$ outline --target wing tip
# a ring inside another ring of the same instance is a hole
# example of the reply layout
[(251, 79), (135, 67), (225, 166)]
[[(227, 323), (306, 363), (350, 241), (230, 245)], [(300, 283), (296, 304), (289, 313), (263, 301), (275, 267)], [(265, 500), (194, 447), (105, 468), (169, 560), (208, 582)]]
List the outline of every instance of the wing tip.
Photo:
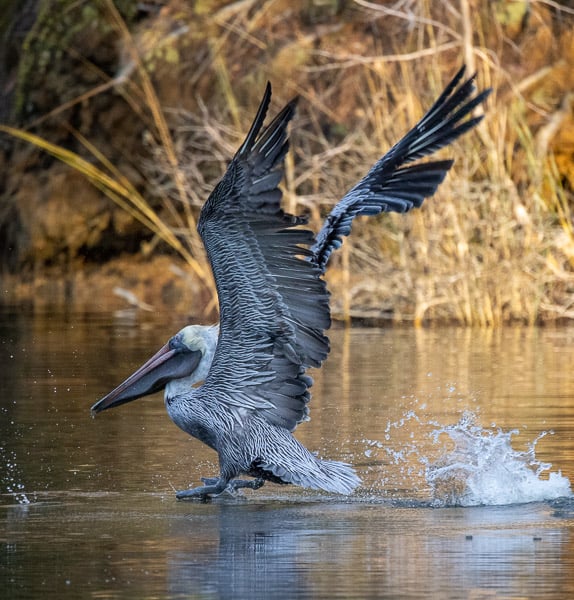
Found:
[(261, 100), (255, 117), (243, 143), (236, 153), (236, 157), (239, 157), (249, 153), (254, 144), (263, 124), (268, 110), (272, 95), (272, 86), (269, 80), (268, 80), (265, 87), (264, 93)]

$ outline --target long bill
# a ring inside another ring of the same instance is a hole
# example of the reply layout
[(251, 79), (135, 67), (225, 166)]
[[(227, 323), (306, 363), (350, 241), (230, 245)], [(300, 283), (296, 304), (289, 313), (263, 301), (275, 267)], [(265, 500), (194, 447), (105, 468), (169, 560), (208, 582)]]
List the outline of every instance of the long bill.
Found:
[(199, 364), (203, 354), (199, 351), (189, 352), (183, 352), (178, 348), (173, 348), (168, 342), (153, 356), (117, 387), (97, 402), (90, 408), (93, 416), (102, 411), (160, 391), (172, 380), (187, 377), (192, 374)]

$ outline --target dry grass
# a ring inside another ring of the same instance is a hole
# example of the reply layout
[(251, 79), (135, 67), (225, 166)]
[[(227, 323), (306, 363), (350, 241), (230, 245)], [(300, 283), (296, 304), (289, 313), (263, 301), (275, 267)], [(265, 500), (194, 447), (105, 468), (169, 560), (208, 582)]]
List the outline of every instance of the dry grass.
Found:
[[(491, 326), (509, 322), (535, 323), (544, 320), (574, 317), (573, 234), (569, 206), (550, 158), (538, 161), (534, 139), (524, 118), (520, 99), (501, 111), (495, 96), (484, 125), (444, 153), (455, 158), (456, 164), (437, 196), (426, 201), (424, 209), (408, 215), (386, 215), (373, 219), (359, 219), (342, 253), (334, 257), (328, 275), (333, 297), (333, 312), (341, 318), (366, 318), (375, 320), (453, 322), (468, 325)], [(303, 104), (293, 133), (293, 163), (288, 161), (285, 188), (286, 203), (290, 210), (309, 212), (314, 230), (318, 230), (327, 211), (386, 149), (407, 131), (424, 110), (419, 96), (408, 91), (415, 87), (409, 80), (397, 90), (396, 79), (371, 66), (365, 73), (371, 93), (359, 95), (360, 127), (344, 135), (335, 146), (323, 135), (316, 116), (317, 107)], [(180, 115), (187, 124), (178, 129), (181, 155), (198, 158), (189, 165), (189, 177), (201, 188), (200, 198), (205, 198), (241, 139), (226, 129), (214, 114), (206, 110), (198, 117)], [(169, 189), (159, 154), (150, 166), (163, 194)], [(442, 80), (424, 100), (425, 108), (439, 91)], [(516, 180), (517, 160), (520, 164), (520, 178)], [(389, 98), (401, 98), (400, 102), (390, 102)], [(201, 173), (213, 174), (206, 180)]]
[[(533, 323), (574, 317), (574, 243), (571, 206), (548, 148), (549, 129), (561, 123), (556, 105), (539, 105), (524, 93), (534, 84), (531, 72), (519, 80), (504, 66), (491, 45), (506, 43), (503, 30), (487, 32), (482, 26), (493, 26), (489, 15), (479, 15), (464, 1), (453, 7), (448, 17), (438, 22), (427, 2), (402, 2), (390, 7), (357, 0), (355, 4), (375, 15), (379, 13), (410, 21), (411, 31), (403, 47), (371, 57), (352, 53), (339, 46), (335, 53), (325, 49), (310, 53), (315, 64), (302, 67), (314, 85), (308, 86), (300, 75), (290, 79), (304, 96), (294, 135), (295, 170), (287, 179), (286, 192), (289, 209), (309, 211), (317, 230), (325, 213), (386, 149), (407, 131), (439, 93), (445, 81), (444, 70), (451, 74), (463, 54), (467, 63), (477, 68), (479, 85), (495, 87), (484, 124), (444, 153), (455, 158), (457, 163), (437, 196), (427, 201), (423, 210), (408, 216), (389, 215), (356, 224), (348, 244), (353, 248), (334, 259), (329, 275), (336, 314), (377, 319), (454, 322), (467, 325), (491, 326), (509, 322)], [(325, 116), (354, 129), (325, 136)], [(540, 3), (535, 18), (548, 26), (549, 9)], [(543, 127), (531, 118), (537, 114), (542, 117)], [(543, 80), (550, 72), (545, 68), (540, 76)]]
[[(198, 98), (195, 113), (161, 107), (130, 35), (109, 9), (138, 76), (138, 100), (152, 116), (156, 134), (149, 139), (150, 160), (147, 169), (151, 184), (150, 196), (160, 197), (170, 209), (168, 226), (176, 240), (186, 236), (183, 254), (201, 279), (208, 281), (206, 260), (199, 249), (193, 219), (246, 132), (266, 77), (272, 80), (276, 94), (274, 109), (297, 92), (302, 96), (293, 131), (293, 149), (286, 162), (285, 203), (289, 211), (307, 211), (316, 231), (331, 206), (395, 142), (416, 122), (463, 60), (478, 72), (479, 87), (492, 86), (495, 90), (487, 105), (487, 117), (479, 128), (442, 153), (457, 162), (437, 195), (409, 216), (387, 215), (357, 222), (345, 248), (334, 257), (328, 274), (335, 315), (380, 320), (455, 323), (488, 326), (511, 322), (529, 323), (574, 317), (574, 235), (570, 192), (565, 190), (551, 150), (553, 137), (568, 117), (570, 105), (560, 103), (556, 88), (550, 101), (538, 102), (532, 90), (551, 79), (561, 57), (549, 56), (550, 64), (534, 72), (505, 60), (506, 48), (516, 46), (510, 25), (501, 17), (495, 25), (488, 5), (473, 8), (467, 0), (448, 4), (409, 0), (385, 3), (354, 0), (340, 19), (306, 28), (293, 20), (292, 4), (282, 0), (265, 3), (244, 0), (222, 8), (203, 23), (211, 36), (206, 60), (189, 75), (194, 83), (211, 77), (211, 97)], [(551, 28), (559, 3), (533, 2), (531, 19), (538, 28)], [(382, 33), (365, 40), (365, 22)], [(156, 235), (169, 239), (157, 223)], [(567, 8), (559, 18), (573, 19)], [(125, 76), (132, 87), (136, 77)]]
[(412, 214), (406, 223), (404, 217), (395, 215), (382, 217), (390, 222), (380, 228), (370, 223), (361, 224), (360, 234), (351, 238), (353, 273), (360, 273), (348, 292), (353, 316), (379, 317), (381, 299), (393, 298), (391, 317), (395, 320), (413, 319), (417, 324), (425, 321), (453, 321), (461, 324), (489, 326), (510, 322), (534, 323), (538, 321), (574, 317), (574, 279), (572, 259), (574, 251), (571, 212), (551, 158), (538, 159), (535, 141), (525, 120), (522, 102), (518, 99), (502, 109), (495, 95), (488, 116), (478, 131), (458, 142), (449, 154), (455, 157), (456, 164), (437, 196), (427, 201), (424, 210)]

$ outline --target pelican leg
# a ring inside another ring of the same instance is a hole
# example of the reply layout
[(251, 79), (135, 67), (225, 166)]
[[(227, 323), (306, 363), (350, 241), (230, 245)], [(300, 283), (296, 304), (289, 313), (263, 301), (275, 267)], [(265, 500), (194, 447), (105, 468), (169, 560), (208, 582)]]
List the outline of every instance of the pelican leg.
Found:
[(205, 485), (187, 490), (181, 490), (176, 492), (176, 499), (186, 499), (199, 498), (204, 500), (213, 495), (218, 495), (226, 491), (233, 496), (237, 495), (237, 491), (241, 488), (258, 489), (264, 485), (264, 481), (261, 477), (251, 480), (235, 480), (227, 481), (220, 478), (200, 478)]
[(233, 480), (229, 482), (226, 489), (235, 491), (240, 488), (247, 488), (255, 490), (263, 486), (265, 482), (263, 478), (257, 478), (252, 480)]
[[(244, 480), (238, 479), (229, 481), (226, 487), (226, 491), (232, 492), (235, 490), (242, 488), (247, 488), (255, 490), (263, 486), (265, 482), (263, 478), (256, 478), (252, 480)], [(205, 486), (209, 486), (216, 485), (219, 480), (218, 478), (208, 478), (202, 477), (201, 480)]]
[(180, 490), (176, 492), (176, 499), (186, 499), (199, 498), (204, 500), (213, 495), (218, 495), (222, 493), (227, 489), (228, 481), (216, 478), (207, 478), (203, 480), (205, 485), (186, 490)]
[(205, 486), (210, 486), (215, 485), (219, 482), (219, 478), (213, 477), (215, 478), (200, 477), (201, 480)]

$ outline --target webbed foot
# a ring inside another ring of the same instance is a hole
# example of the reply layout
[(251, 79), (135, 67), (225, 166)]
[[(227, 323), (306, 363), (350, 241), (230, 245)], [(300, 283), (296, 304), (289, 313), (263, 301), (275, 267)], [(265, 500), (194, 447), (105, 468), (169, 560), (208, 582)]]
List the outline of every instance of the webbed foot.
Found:
[(216, 496), (226, 492), (233, 496), (240, 495), (239, 489), (243, 488), (247, 488), (255, 490), (258, 489), (264, 485), (264, 481), (261, 477), (251, 480), (240, 480), (223, 481), (219, 478), (200, 478), (205, 485), (187, 490), (181, 490), (176, 492), (176, 499), (192, 499), (197, 498), (205, 501), (211, 496)]
[(225, 485), (221, 486), (219, 484), (219, 480), (215, 479), (216, 483), (209, 485), (205, 485), (186, 490), (180, 490), (176, 492), (176, 498), (180, 500), (185, 499), (194, 499), (196, 498), (204, 501), (210, 498), (210, 496), (221, 494), (225, 489)]

